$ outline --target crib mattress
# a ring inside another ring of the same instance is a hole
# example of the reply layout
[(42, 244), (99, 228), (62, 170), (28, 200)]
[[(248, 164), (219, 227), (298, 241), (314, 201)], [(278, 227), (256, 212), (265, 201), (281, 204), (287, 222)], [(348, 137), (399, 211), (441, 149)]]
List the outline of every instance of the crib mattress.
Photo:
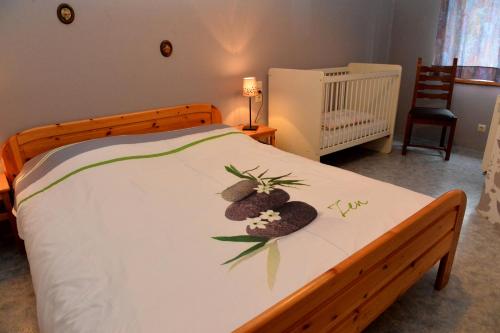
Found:
[(333, 128), (329, 130), (323, 130), (322, 140), (322, 148), (330, 147), (355, 140), (388, 131), (388, 122), (385, 120), (380, 120), (370, 119), (369, 121), (362, 123), (352, 124), (339, 128)]

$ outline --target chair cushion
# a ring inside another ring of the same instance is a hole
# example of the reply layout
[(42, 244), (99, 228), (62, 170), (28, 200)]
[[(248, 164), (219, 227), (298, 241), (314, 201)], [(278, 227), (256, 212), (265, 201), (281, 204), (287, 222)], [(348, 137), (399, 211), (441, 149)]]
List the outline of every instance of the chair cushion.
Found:
[(449, 120), (452, 120), (457, 118), (450, 110), (442, 108), (432, 108), (420, 107), (416, 107), (412, 109), (411, 108), (410, 113), (413, 118), (424, 119)]

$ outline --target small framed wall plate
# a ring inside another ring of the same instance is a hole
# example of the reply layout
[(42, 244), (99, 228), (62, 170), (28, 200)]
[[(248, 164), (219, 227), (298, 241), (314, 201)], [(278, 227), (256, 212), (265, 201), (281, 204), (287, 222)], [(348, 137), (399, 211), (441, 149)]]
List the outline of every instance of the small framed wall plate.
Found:
[(70, 24), (74, 21), (75, 15), (73, 8), (68, 4), (64, 3), (63, 3), (58, 6), (57, 11), (57, 16), (62, 23), (65, 24)]
[(160, 49), (161, 53), (164, 57), (170, 57), (173, 51), (173, 47), (172, 43), (168, 40), (163, 40), (160, 45)]

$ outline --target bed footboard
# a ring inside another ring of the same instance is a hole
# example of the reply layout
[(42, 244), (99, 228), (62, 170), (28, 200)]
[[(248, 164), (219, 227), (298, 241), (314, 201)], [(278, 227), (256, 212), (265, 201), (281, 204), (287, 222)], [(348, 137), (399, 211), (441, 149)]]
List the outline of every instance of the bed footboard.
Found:
[(466, 197), (463, 191), (455, 190), (443, 195), (359, 251), (268, 310), (239, 328), (236, 332), (358, 332), (366, 327), (440, 260), (435, 288), (439, 290), (446, 286), (449, 278), (459, 237), (466, 204)]

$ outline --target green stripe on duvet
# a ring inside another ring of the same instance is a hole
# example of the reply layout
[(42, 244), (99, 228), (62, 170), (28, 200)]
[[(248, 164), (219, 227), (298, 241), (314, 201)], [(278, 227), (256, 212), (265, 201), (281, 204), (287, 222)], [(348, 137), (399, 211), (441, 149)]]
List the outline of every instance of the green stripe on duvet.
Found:
[(65, 175), (51, 183), (47, 186), (38, 191), (37, 191), (23, 199), (17, 204), (17, 209), (19, 209), (23, 203), (39, 194), (44, 192), (67, 179), (74, 175), (89, 169), (100, 166), (128, 160), (133, 160), (155, 158), (173, 154), (177, 153), (204, 142), (220, 138), (226, 136), (236, 134), (244, 134), (241, 132), (229, 132), (223, 134), (215, 135), (191, 142), (187, 144), (171, 150), (154, 154), (138, 155), (125, 156), (94, 163), (81, 167)]

